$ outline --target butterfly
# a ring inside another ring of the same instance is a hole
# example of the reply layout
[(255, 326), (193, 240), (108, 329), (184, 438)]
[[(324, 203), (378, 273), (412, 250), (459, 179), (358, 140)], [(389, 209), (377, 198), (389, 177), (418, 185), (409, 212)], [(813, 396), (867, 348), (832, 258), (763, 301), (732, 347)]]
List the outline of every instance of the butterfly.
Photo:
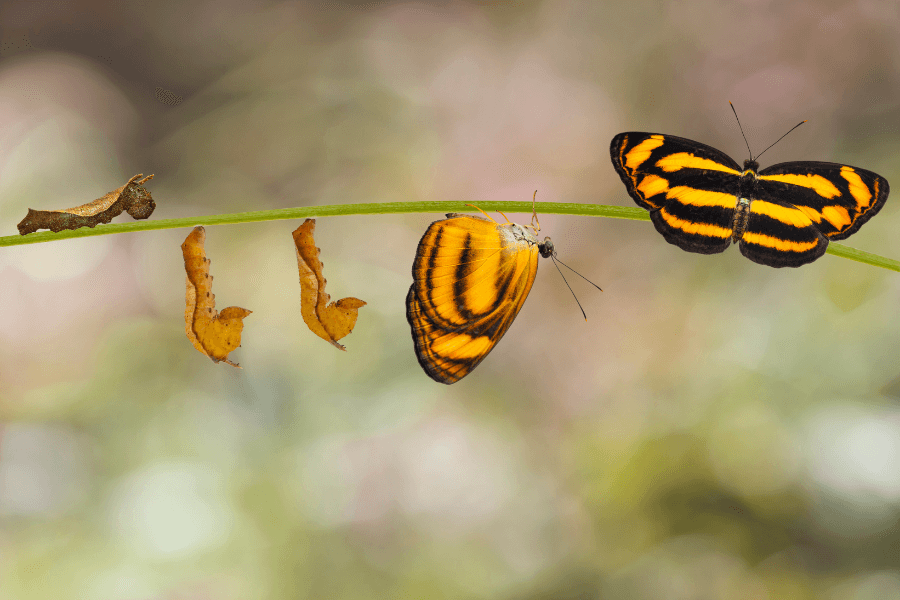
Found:
[(671, 135), (627, 131), (614, 137), (610, 149), (613, 165), (634, 201), (650, 212), (652, 222), (667, 241), (687, 251), (707, 254), (722, 253), (732, 242), (739, 243), (741, 253), (754, 262), (773, 267), (797, 267), (814, 261), (825, 253), (829, 240), (845, 240), (882, 208), (889, 194), (889, 186), (886, 179), (870, 171), (837, 163), (802, 161), (781, 163), (761, 170), (755, 159), (745, 160), (742, 168), (728, 155), (705, 144)]
[(413, 281), (406, 299), (407, 314), (418, 360), (425, 372), (434, 380), (446, 384), (455, 383), (472, 371), (490, 352), (507, 331), (526, 300), (536, 276), (539, 255), (546, 258), (556, 254), (549, 236), (539, 241), (536, 235), (541, 226), (494, 222), (490, 218), (450, 212), (445, 219), (433, 222), (420, 240), (412, 269)]

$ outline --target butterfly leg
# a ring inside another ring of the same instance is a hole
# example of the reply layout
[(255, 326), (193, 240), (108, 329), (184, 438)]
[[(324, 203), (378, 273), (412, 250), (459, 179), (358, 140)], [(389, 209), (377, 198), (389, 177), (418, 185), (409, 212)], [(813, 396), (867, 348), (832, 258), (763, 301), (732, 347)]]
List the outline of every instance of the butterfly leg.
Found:
[[(473, 204), (467, 203), (466, 206), (469, 206), (474, 208), (481, 212), (485, 217), (496, 224), (497, 224), (495, 220), (489, 216), (486, 212), (475, 205)], [(508, 223), (508, 218), (507, 221)]]
[[(536, 212), (536, 196), (537, 190), (535, 190), (533, 197), (533, 217), (531, 226), (536, 235), (540, 230), (540, 224)], [(534, 226), (536, 222), (536, 227)]]

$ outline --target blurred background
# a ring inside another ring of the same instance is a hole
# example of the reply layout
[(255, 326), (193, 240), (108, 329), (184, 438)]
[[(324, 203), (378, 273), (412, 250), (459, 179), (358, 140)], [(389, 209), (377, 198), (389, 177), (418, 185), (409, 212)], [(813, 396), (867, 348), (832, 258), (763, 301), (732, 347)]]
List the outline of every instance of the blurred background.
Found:
[[(828, 255), (802, 269), (773, 269), (751, 263), (734, 248), (714, 257), (686, 253), (665, 242), (650, 223), (553, 215), (540, 217), (561, 258), (605, 290), (569, 278), (589, 317), (586, 324), (555, 269), (543, 263), (528, 301), (506, 337), (478, 369), (453, 387), (436, 384), (417, 365), (403, 306), (417, 242), (436, 214), (319, 218), (316, 232), (332, 297), (357, 296), (367, 301), (344, 354), (310, 333), (302, 322), (291, 221), (209, 227), (206, 242), (218, 305), (250, 308), (235, 369), (206, 359), (185, 339), (182, 242), (189, 229), (126, 234), (0, 249), (0, 599), (81, 598), (104, 600), (362, 599), (899, 599), (900, 591), (900, 367), (898, 363), (900, 275)], [(727, 101), (733, 101), (755, 153), (803, 119), (810, 120), (764, 156), (762, 167), (786, 160), (841, 161), (900, 181), (900, 8), (894, 0), (545, 2), (348, 2), (4, 0), (0, 8), (0, 234), (13, 235), (27, 208), (60, 209), (96, 199), (139, 173), (157, 175), (147, 186), (157, 203), (156, 219), (322, 204), (433, 200), (530, 200), (633, 205), (609, 161), (608, 142), (622, 130), (661, 132), (703, 141), (742, 161), (748, 153)], [(897, 197), (846, 243), (897, 259)]]

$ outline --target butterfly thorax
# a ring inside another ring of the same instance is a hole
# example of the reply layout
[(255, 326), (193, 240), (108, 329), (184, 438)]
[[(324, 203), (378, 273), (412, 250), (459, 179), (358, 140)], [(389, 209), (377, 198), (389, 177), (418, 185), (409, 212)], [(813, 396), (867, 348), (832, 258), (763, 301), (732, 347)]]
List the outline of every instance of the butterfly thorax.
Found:
[(737, 201), (732, 226), (732, 241), (736, 243), (740, 241), (747, 227), (750, 214), (750, 206), (753, 199), (758, 197), (757, 191), (758, 185), (758, 170), (759, 166), (757, 162), (753, 160), (745, 160), (739, 183), (738, 191), (736, 195)]
[(554, 245), (549, 237), (545, 237), (543, 241), (539, 240), (534, 232), (528, 228), (514, 223), (510, 223), (503, 226), (511, 235), (516, 242), (522, 243), (526, 243), (530, 246), (537, 246), (541, 256), (547, 258), (555, 253)]

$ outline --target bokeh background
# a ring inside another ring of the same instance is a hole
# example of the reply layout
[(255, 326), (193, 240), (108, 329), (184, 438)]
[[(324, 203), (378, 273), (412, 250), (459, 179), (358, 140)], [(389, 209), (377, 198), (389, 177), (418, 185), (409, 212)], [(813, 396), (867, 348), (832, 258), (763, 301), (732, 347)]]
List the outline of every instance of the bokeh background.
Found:
[[(219, 305), (250, 308), (236, 370), (201, 356), (184, 337), (184, 276), (180, 245), (188, 230), (155, 231), (0, 249), (0, 599), (81, 598), (102, 600), (371, 599), (772, 599), (887, 600), (900, 598), (900, 276), (829, 255), (798, 270), (756, 266), (733, 248), (717, 257), (688, 254), (669, 244), (646, 222), (550, 215), (540, 218), (563, 260), (603, 287), (602, 294), (576, 278), (569, 278), (589, 317), (586, 323), (554, 268), (543, 263), (529, 300), (501, 344), (473, 374), (449, 388), (429, 380), (416, 362), (403, 308), (417, 241), (435, 214), (320, 218), (316, 232), (332, 297), (357, 296), (367, 301), (343, 354), (309, 332), (301, 320), (291, 221), (209, 227), (207, 245)], [(846, 161), (900, 182), (900, 9), (894, 0), (543, 2), (347, 2), (6, 0), (0, 6), (0, 230), (11, 236), (27, 208), (64, 208), (97, 198), (138, 173), (156, 173), (148, 186), (158, 204), (154, 219), (322, 204), (430, 200), (530, 200), (633, 205), (609, 162), (608, 143), (621, 130), (664, 132), (704, 141), (742, 161), (748, 153), (727, 101), (734, 101), (755, 153), (803, 119), (810, 120), (764, 156), (763, 166), (786, 160)], [(897, 197), (847, 244), (898, 259)]]

